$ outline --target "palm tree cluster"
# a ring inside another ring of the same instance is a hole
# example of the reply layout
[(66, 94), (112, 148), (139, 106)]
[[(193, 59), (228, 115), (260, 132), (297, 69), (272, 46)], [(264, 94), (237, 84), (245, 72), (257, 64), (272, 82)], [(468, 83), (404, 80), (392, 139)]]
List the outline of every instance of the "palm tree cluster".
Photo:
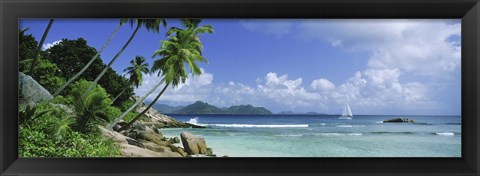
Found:
[[(176, 87), (181, 83), (185, 83), (188, 75), (184, 64), (188, 65), (192, 77), (193, 76), (202, 74), (202, 73), (196, 62), (207, 62), (207, 59), (202, 56), (203, 45), (198, 34), (209, 33), (214, 33), (213, 27), (209, 25), (199, 26), (201, 19), (183, 19), (182, 22), (184, 29), (173, 27), (167, 32), (168, 40), (162, 41), (161, 48), (154, 53), (153, 57), (161, 57), (155, 61), (150, 72), (158, 72), (158, 76), (164, 78), (147, 94), (134, 104), (134, 106), (145, 99), (149, 94), (157, 89), (161, 84), (165, 83), (164, 87), (151, 103), (139, 114), (128, 123), (120, 128), (119, 131), (126, 129), (131, 125), (150, 109), (154, 105), (169, 86)], [(116, 119), (109, 127), (111, 128), (123, 118), (126, 114), (126, 112)]]
[[(201, 75), (202, 71), (196, 62), (203, 62), (207, 63), (207, 59), (202, 56), (203, 47), (199, 34), (212, 33), (214, 32), (212, 25), (206, 25), (200, 26), (202, 19), (181, 19), (182, 28), (172, 27), (166, 32), (167, 39), (162, 41), (160, 49), (154, 52), (152, 58), (158, 58), (154, 63), (151, 70), (143, 57), (137, 56), (129, 62), (132, 64), (124, 70), (128, 76), (131, 85), (127, 87), (113, 99), (112, 103), (126, 91), (130, 86), (137, 88), (141, 85), (143, 80), (142, 75), (149, 73), (158, 73), (157, 76), (161, 78), (160, 80), (149, 92), (139, 99), (109, 125), (110, 129), (127, 115), (131, 111), (162, 85), (164, 85), (164, 87), (151, 103), (139, 114), (135, 118), (119, 129), (119, 131), (129, 127), (152, 107), (164, 93), (169, 86), (176, 87), (180, 84), (185, 82), (189, 75), (187, 69), (189, 70), (191, 76)], [(123, 46), (98, 75), (95, 79), (81, 94), (75, 95), (75, 105), (79, 124), (75, 127), (81, 131), (85, 130), (88, 122), (101, 119), (108, 121), (108, 117), (99, 109), (98, 103), (107, 98), (91, 91), (106, 72), (127, 48), (142, 26), (148, 31), (159, 33), (161, 27), (167, 28), (167, 21), (164, 19), (121, 19), (118, 25), (101, 48), (89, 61), (83, 68), (70, 78), (59, 88), (53, 94), (54, 97), (59, 95), (66, 87), (81, 76), (92, 64), (104, 50), (117, 33), (120, 27), (129, 22), (131, 27), (135, 26), (134, 31)], [(30, 68), (30, 74), (34, 74), (35, 69), (35, 65), (38, 59), (38, 53), (46, 38), (54, 20), (55, 19), (51, 19), (43, 35), (36, 52), (36, 57), (34, 58)], [(65, 124), (70, 124), (70, 121), (65, 120)], [(65, 127), (63, 131), (68, 130)]]

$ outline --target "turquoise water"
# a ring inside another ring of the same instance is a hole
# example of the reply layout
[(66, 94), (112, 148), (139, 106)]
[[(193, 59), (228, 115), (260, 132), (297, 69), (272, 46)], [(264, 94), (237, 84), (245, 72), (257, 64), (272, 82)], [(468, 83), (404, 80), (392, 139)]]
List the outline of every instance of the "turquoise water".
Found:
[(161, 129), (162, 133), (169, 137), (178, 136), (183, 130), (205, 137), (208, 147), (211, 147), (217, 156), (227, 155), (233, 157), (461, 157), (461, 116), (401, 116), (407, 118), (415, 119), (418, 123), (380, 123), (384, 120), (398, 117), (400, 116), (380, 116), (358, 115), (351, 120), (341, 120), (332, 115), (198, 115), (170, 115), (178, 120), (206, 126), (209, 128), (193, 129)]

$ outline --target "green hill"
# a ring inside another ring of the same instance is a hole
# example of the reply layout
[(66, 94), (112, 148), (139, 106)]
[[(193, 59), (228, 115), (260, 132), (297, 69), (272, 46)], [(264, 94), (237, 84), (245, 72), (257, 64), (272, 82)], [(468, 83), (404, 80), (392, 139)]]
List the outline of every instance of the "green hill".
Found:
[(263, 107), (255, 107), (251, 105), (244, 105), (232, 106), (228, 108), (219, 108), (209, 104), (201, 101), (199, 101), (187, 106), (177, 106), (175, 107), (163, 104), (157, 104), (153, 106), (156, 110), (163, 113), (178, 114), (272, 114), (272, 112), (267, 109)]
[(197, 101), (197, 102), (175, 111), (172, 113), (185, 114), (221, 114), (222, 112), (221, 110), (216, 107), (200, 101)]
[(228, 108), (225, 110), (226, 114), (272, 114), (272, 112), (263, 107), (255, 107), (251, 105), (241, 105), (237, 106), (232, 106)]

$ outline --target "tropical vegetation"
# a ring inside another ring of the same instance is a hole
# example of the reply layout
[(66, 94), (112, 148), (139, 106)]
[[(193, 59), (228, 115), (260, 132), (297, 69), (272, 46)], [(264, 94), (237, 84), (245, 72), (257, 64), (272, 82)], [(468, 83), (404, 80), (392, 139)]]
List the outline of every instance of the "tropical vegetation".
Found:
[[(137, 56), (130, 61), (131, 65), (124, 69), (125, 75), (117, 74), (111, 67), (125, 50), (142, 27), (155, 33), (159, 33), (161, 27), (167, 28), (167, 21), (163, 19), (121, 19), (118, 25), (102, 47), (98, 50), (88, 44), (84, 38), (72, 39), (63, 38), (59, 44), (54, 45), (42, 51), (43, 44), (55, 19), (51, 19), (39, 43), (31, 34), (26, 34), (27, 28), (19, 30), (19, 71), (30, 77), (52, 95), (53, 99), (36, 102), (30, 102), (28, 96), (20, 94), (19, 115), (19, 156), (24, 157), (104, 157), (121, 156), (120, 148), (115, 142), (102, 136), (98, 126), (104, 126), (111, 129), (122, 120), (129, 122), (122, 126), (120, 130), (127, 128), (139, 119), (145, 118), (145, 114), (166, 90), (170, 86), (175, 87), (185, 82), (188, 77), (187, 68), (192, 76), (203, 74), (196, 62), (208, 62), (202, 55), (203, 47), (198, 34), (213, 33), (213, 27), (208, 25), (200, 26), (201, 19), (182, 19), (183, 27), (171, 27), (166, 33), (167, 39), (161, 42), (160, 50), (152, 51), (154, 57), (159, 57), (150, 69), (145, 57)], [(103, 63), (100, 55), (108, 46), (121, 26), (127, 23), (135, 27), (131, 35), (123, 46), (107, 64)], [(143, 74), (156, 73), (158, 77), (158, 84), (146, 94), (136, 98), (133, 90), (143, 83)], [(151, 94), (161, 85), (165, 85), (161, 91), (143, 112), (139, 113), (134, 110)]]

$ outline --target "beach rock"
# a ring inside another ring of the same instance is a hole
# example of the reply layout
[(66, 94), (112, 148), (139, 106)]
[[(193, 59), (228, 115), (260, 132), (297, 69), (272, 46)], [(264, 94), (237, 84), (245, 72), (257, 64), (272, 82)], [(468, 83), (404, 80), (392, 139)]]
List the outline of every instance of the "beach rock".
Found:
[(146, 130), (146, 126), (144, 124), (137, 122), (133, 123), (133, 124), (131, 128), (135, 130), (141, 131), (145, 131)]
[(173, 138), (173, 143), (180, 143), (180, 138), (176, 137)]
[(153, 151), (160, 152), (164, 152), (169, 150), (166, 150), (170, 148), (169, 147), (156, 144), (156, 143), (146, 141), (146, 142), (143, 143), (145, 147), (146, 148)]
[(181, 140), (182, 142), (186, 152), (190, 155), (201, 154), (207, 154), (207, 146), (204, 138), (200, 136), (197, 136), (187, 132), (183, 132), (180, 134)]
[(384, 120), (383, 123), (415, 123), (416, 121), (412, 119), (406, 118), (393, 118), (395, 119)]
[(128, 144), (136, 146), (141, 148), (145, 148), (144, 144), (140, 142), (130, 138), (126, 138), (126, 140)]
[(121, 132), (119, 131), (121, 127), (127, 124), (127, 122), (126, 122), (122, 120), (122, 121), (119, 122), (112, 127), (113, 130), (117, 132)]
[(35, 80), (30, 76), (26, 75), (21, 72), (19, 72), (18, 87), (19, 85), (19, 97), (20, 95), (19, 103), (30, 104), (50, 100), (54, 98), (50, 93)]
[(213, 154), (213, 149), (211, 148), (207, 148), (206, 156), (207, 155), (212, 156), (216, 156)]
[[(171, 151), (169, 147), (165, 145), (158, 145), (152, 142), (148, 142), (135, 140), (127, 137), (119, 133), (114, 131), (108, 130), (101, 126), (98, 127), (103, 135), (104, 136), (113, 140), (119, 145), (122, 156), (129, 157), (184, 157), (180, 153)], [(144, 144), (144, 148), (134, 145), (129, 144), (129, 140), (130, 143), (137, 142)]]
[(183, 148), (178, 147), (172, 144), (169, 145), (169, 146), (171, 150), (171, 151), (176, 152), (180, 154), (185, 157), (186, 156), (188, 156), (188, 152), (187, 154), (183, 149)]
[(121, 149), (122, 156), (131, 157), (183, 157), (179, 153), (170, 151), (157, 152), (150, 150), (131, 145), (124, 145), (122, 144), (120, 145)]
[(119, 129), (122, 127), (118, 124), (115, 124), (112, 128), (114, 131), (119, 132)]
[(157, 144), (161, 145), (165, 145), (166, 143), (162, 140), (163, 138), (163, 136), (152, 131), (141, 131), (136, 134), (136, 139), (148, 141), (150, 141)]
[[(156, 122), (164, 122), (168, 123), (173, 122), (177, 122), (176, 120), (170, 117), (160, 113), (156, 110), (153, 108), (151, 108), (144, 114), (148, 117), (153, 121)], [(137, 112), (139, 112), (139, 113), (146, 109), (146, 107), (144, 106), (142, 106), (137, 109)]]

